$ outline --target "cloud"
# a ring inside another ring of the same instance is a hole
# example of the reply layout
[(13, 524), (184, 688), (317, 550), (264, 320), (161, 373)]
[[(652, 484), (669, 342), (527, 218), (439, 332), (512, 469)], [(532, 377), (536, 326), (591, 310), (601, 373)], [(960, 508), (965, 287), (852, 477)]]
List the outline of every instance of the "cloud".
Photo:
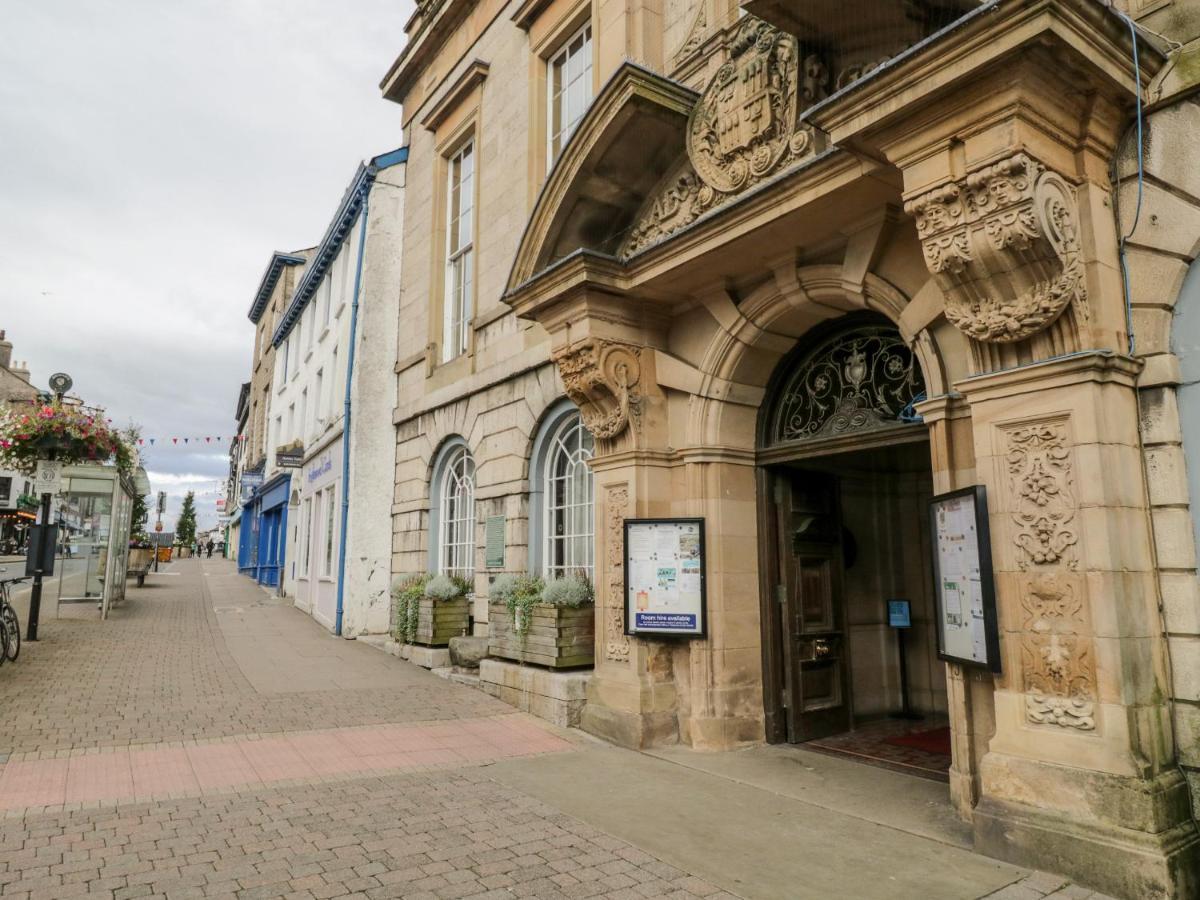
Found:
[[(187, 4), (145, 0), (44, 0), (7, 6), (0, 58), (0, 322), (40, 386), (55, 370), (71, 373), (81, 398), (105, 408), (118, 426), (134, 420), (151, 437), (232, 435), (239, 383), (248, 380), (253, 333), (245, 313), (270, 252), (316, 244), (359, 161), (401, 144), (400, 108), (380, 98), (377, 83), (401, 48), (412, 0), (202, 0)], [(155, 490), (175, 487), (166, 477), (223, 478), (228, 466), (221, 454), (157, 442), (142, 448)], [(202, 525), (216, 520), (211, 505), (200, 513)]]

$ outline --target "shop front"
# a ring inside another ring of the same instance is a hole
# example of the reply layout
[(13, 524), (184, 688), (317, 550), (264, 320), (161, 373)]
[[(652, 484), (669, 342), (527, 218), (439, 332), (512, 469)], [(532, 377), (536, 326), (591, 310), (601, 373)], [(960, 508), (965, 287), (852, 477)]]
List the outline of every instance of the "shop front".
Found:
[(261, 585), (279, 588), (285, 563), (287, 515), (291, 477), (289, 473), (281, 473), (253, 491), (251, 498), (243, 507), (239, 536), (238, 571), (254, 579)]
[(338, 558), (340, 545), (341, 487), (343, 441), (340, 435), (308, 455), (300, 473), (299, 503), (295, 531), (296, 546), (294, 559), (295, 605), (311, 615), (326, 628), (333, 630), (336, 625)]
[[(985, 853), (1070, 874), (1119, 896), (1196, 896), (1200, 849), (1175, 751), (1134, 387), (1142, 362), (1129, 356), (1108, 173), (1122, 115), (1133, 95), (1128, 28), (1097, 3), (1001, 4), (902, 54), (877, 75), (844, 84), (772, 23), (746, 16), (726, 29), (724, 61), (700, 93), (634, 65), (621, 67), (592, 104), (534, 206), (509, 282), (508, 303), (549, 331), (562, 381), (595, 439), (597, 648), (582, 727), (632, 748), (681, 741), (715, 751), (752, 743), (825, 741), (900, 711), (923, 717), (926, 732), (947, 728), (949, 794)], [(705, 630), (690, 638), (639, 634), (629, 617), (627, 519), (702, 519)], [(959, 582), (937, 576), (933, 498), (966, 489), (987, 500), (977, 539), (992, 568), (950, 604)], [(949, 626), (972, 632), (975, 594), (993, 592), (998, 631), (974, 659), (947, 652)], [(907, 622), (905, 667), (895, 647), (896, 610)], [(1069, 74), (1079, 91), (1053, 90)]]

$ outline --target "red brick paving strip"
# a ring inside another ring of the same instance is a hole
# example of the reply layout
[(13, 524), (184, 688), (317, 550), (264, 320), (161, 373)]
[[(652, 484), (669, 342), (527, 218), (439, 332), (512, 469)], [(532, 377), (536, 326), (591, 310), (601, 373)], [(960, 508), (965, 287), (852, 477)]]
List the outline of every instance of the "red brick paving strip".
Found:
[(74, 752), (67, 758), (15, 759), (0, 769), (0, 812), (68, 804), (175, 798), (296, 781), (360, 774), (384, 774), (430, 767), (456, 766), (572, 749), (572, 744), (515, 715), (432, 724), (371, 726), (282, 735), (248, 736), (180, 747), (167, 745)]

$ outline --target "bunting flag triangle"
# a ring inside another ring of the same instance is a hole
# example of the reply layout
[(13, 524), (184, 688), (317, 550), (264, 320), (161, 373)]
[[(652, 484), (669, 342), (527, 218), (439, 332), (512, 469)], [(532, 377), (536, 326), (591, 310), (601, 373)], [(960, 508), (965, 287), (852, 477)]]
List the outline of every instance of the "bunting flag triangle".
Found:
[(171, 441), (175, 444), (177, 444), (179, 439), (177, 437), (173, 437)]

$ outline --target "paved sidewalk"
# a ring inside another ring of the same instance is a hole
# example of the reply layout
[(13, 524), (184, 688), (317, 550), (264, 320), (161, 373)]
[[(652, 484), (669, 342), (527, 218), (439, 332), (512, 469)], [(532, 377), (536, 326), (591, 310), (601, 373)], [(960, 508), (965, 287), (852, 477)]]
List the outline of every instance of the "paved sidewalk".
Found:
[[(0, 900), (12, 897), (237, 897), (586, 898), (887, 898), (1028, 900), (1093, 896), (1045, 873), (1031, 873), (970, 853), (946, 816), (947, 804), (929, 785), (889, 771), (872, 774), (873, 806), (847, 789), (864, 768), (810, 753), (704, 756), (678, 750), (651, 755), (619, 750), (526, 716), (474, 689), (447, 681), (360, 643), (335, 639), (306, 616), (234, 573), (230, 562), (181, 560), (130, 593), (108, 621), (63, 619), (43, 623), (41, 641), (26, 646), (18, 663), (0, 670)], [(924, 816), (905, 817), (905, 804), (928, 805)]]

